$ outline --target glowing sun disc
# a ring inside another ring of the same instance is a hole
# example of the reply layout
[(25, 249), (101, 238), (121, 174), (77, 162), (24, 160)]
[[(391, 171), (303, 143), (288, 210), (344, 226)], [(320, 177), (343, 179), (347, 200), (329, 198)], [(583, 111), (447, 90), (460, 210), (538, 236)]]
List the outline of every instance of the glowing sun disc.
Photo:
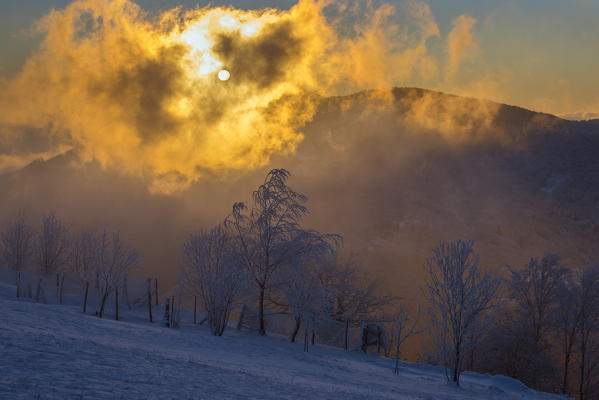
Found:
[(218, 72), (218, 79), (222, 81), (227, 81), (230, 77), (230, 72), (227, 70), (223, 69)]

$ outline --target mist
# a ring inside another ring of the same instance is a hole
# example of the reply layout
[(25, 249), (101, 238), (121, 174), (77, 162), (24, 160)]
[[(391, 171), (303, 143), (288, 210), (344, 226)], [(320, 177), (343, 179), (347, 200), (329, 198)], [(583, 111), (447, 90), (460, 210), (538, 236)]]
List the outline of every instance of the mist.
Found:
[[(520, 265), (533, 255), (549, 250), (560, 253), (567, 264), (590, 263), (596, 256), (596, 213), (593, 209), (594, 194), (588, 192), (588, 181), (597, 181), (592, 154), (585, 152), (586, 140), (597, 140), (592, 134), (573, 138), (569, 132), (582, 128), (576, 123), (499, 104), (415, 89), (396, 89), (392, 91), (364, 92), (344, 97), (320, 98), (314, 117), (303, 129), (305, 137), (294, 154), (276, 156), (262, 168), (223, 177), (216, 176), (194, 183), (185, 191), (167, 195), (151, 192), (143, 181), (105, 169), (98, 162), (81, 165), (74, 151), (45, 162), (35, 162), (20, 172), (4, 175), (1, 182), (6, 194), (1, 217), (4, 222), (23, 210), (31, 223), (36, 223), (45, 212), (52, 211), (71, 224), (73, 230), (91, 228), (119, 230), (142, 254), (140, 275), (156, 275), (167, 287), (177, 281), (182, 244), (190, 233), (223, 221), (235, 201), (248, 201), (270, 168), (287, 168), (292, 174), (289, 185), (309, 197), (306, 226), (343, 235), (346, 249), (356, 253), (364, 271), (384, 280), (386, 289), (411, 297), (421, 296), (417, 287), (422, 278), (422, 264), (432, 248), (442, 241), (457, 238), (474, 238), (484, 264), (500, 271), (507, 265)], [(560, 160), (555, 155), (567, 147), (573, 156)], [(557, 232), (570, 231), (567, 240)]]

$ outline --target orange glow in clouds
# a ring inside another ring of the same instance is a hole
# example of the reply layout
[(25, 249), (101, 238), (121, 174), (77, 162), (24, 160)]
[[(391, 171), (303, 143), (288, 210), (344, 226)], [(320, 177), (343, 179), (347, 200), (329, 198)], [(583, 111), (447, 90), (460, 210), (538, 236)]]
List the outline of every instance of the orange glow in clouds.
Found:
[[(146, 180), (151, 191), (169, 193), (186, 188), (189, 184), (204, 177), (222, 177), (234, 172), (258, 168), (266, 164), (272, 155), (293, 152), (302, 139), (301, 128), (314, 115), (319, 95), (328, 95), (341, 85), (347, 88), (390, 87), (392, 83), (420, 73), (429, 74), (439, 70), (423, 46), (427, 38), (439, 35), (428, 5), (410, 1), (401, 12), (408, 20), (417, 21), (418, 29), (412, 33), (385, 25), (398, 10), (388, 5), (362, 13), (349, 37), (339, 38), (335, 24), (324, 17), (323, 10), (332, 5), (323, 1), (303, 0), (288, 11), (272, 10), (247, 11), (229, 8), (174, 9), (152, 18), (130, 0), (77, 0), (61, 11), (53, 11), (38, 23), (45, 37), (40, 47), (14, 79), (0, 82), (0, 124), (7, 126), (32, 126), (48, 132), (54, 144), (75, 148), (82, 162), (97, 161), (104, 166)], [(402, 41), (393, 36), (400, 32)]]

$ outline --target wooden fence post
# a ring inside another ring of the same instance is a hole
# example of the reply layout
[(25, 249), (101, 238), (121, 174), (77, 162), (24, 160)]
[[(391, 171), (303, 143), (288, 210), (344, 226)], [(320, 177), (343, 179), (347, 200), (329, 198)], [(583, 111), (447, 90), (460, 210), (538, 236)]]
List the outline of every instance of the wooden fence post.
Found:
[(116, 286), (115, 289), (115, 320), (119, 320), (119, 310), (118, 293), (118, 286)]
[(181, 288), (179, 291), (177, 303), (176, 313), (174, 323), (176, 328), (179, 328), (180, 324), (180, 315), (182, 303), (182, 297)]
[(63, 304), (63, 296), (64, 282), (65, 274), (63, 273), (61, 273), (61, 277), (59, 289), (59, 304)]
[(21, 277), (21, 272), (19, 271), (17, 271), (16, 278), (16, 296), (17, 298), (21, 297), (20, 295)]
[(87, 302), (89, 287), (89, 281), (86, 281), (85, 288), (83, 304), (83, 311), (82, 311), (85, 315), (86, 311)]
[(147, 301), (149, 316), (149, 320), (151, 324), (153, 322), (152, 315), (152, 303), (151, 284), (151, 278), (147, 278), (147, 289), (148, 301)]
[[(39, 286), (41, 294), (41, 301), (42, 301), (44, 305), (45, 303), (46, 305), (47, 301), (44, 289), (42, 288), (44, 287)], [(40, 277), (40, 281), (41, 283), (41, 279)]]
[(171, 296), (171, 302), (170, 319), (170, 327), (174, 328), (175, 326), (175, 295)]
[(157, 277), (155, 277), (154, 280), (154, 289), (155, 301), (155, 305), (159, 305), (158, 292), (158, 288)]
[(363, 321), (361, 324), (361, 350), (365, 353), (367, 352), (368, 342), (368, 330), (367, 326)]
[(306, 319), (304, 325), (304, 352), (308, 352), (309, 350), (309, 330), (311, 322), (309, 322), (309, 319)]
[(42, 278), (39, 278), (38, 281), (35, 298), (35, 301), (36, 303), (39, 302), (40, 296), (41, 286)]
[(197, 309), (197, 295), (194, 295), (194, 305), (193, 312), (194, 326), (197, 322), (197, 315), (196, 317)]
[(169, 328), (170, 326), (170, 311), (169, 298), (167, 297), (166, 296), (165, 301), (164, 322), (166, 327)]
[(344, 348), (347, 352), (348, 348), (348, 339), (349, 331), (350, 319), (346, 317), (345, 329)]

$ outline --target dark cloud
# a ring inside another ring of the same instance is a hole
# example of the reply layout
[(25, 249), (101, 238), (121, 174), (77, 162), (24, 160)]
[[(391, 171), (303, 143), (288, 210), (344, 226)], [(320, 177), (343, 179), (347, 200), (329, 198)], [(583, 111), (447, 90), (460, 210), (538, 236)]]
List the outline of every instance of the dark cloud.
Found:
[(243, 37), (239, 31), (231, 33), (223, 33), (218, 35), (214, 49), (215, 53), (219, 55), (232, 74), (232, 78), (237, 82), (253, 85), (260, 89), (266, 89), (286, 78), (289, 64), (293, 61), (302, 59), (302, 41), (294, 33), (294, 21), (284, 20), (269, 24), (263, 27), (259, 36), (255, 37)]

